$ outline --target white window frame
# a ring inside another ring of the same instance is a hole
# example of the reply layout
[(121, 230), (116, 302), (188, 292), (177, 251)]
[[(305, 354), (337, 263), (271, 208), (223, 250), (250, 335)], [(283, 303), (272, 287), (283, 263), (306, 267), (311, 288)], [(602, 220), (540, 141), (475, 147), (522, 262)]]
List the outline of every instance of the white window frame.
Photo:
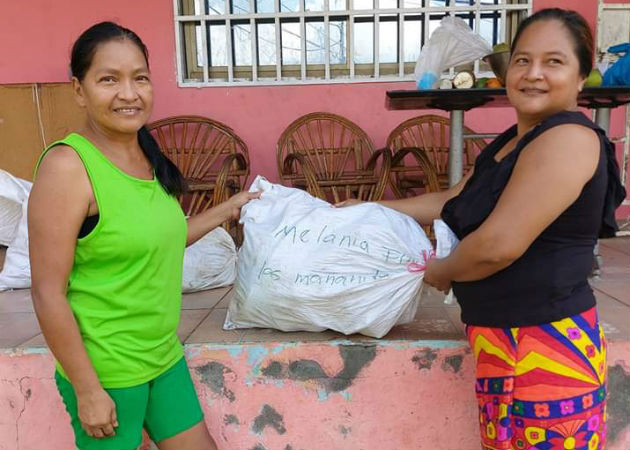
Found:
[[(352, 9), (354, 0), (348, 0), (349, 9), (328, 11), (329, 0), (324, 0), (324, 11), (305, 11), (305, 0), (299, 0), (299, 12), (251, 13), (245, 14), (179, 15), (179, 0), (173, 0), (174, 10), (174, 27), (176, 46), (177, 78), (179, 87), (194, 87), (266, 85), (327, 84), (363, 82), (386, 82), (409, 81), (414, 79), (414, 74), (404, 68), (410, 63), (404, 61), (404, 33), (403, 28), (404, 16), (415, 15), (422, 15), (424, 24), (424, 43), (429, 40), (429, 26), (431, 14), (458, 13), (475, 13), (476, 30), (480, 28), (481, 16), (482, 12), (500, 12), (500, 42), (506, 42), (506, 25), (508, 12), (519, 11), (527, 15), (531, 14), (533, 0), (521, 0), (525, 3), (508, 4), (508, 0), (499, 0), (499, 4), (486, 5), (477, 0), (470, 6), (449, 6), (445, 7), (425, 6), (416, 8), (400, 7), (404, 0), (398, 0), (398, 8), (378, 9), (379, 0), (374, 0), (375, 9)], [(260, 18), (274, 21), (276, 36), (276, 79), (267, 78), (259, 79), (257, 71), (256, 58), (252, 56), (252, 80), (235, 80), (231, 44), (231, 21), (249, 21), (252, 37), (251, 41), (252, 55), (257, 55), (256, 22)], [(203, 80), (185, 79), (185, 61), (186, 57), (182, 33), (183, 23), (193, 23), (200, 24), (202, 30), (206, 30), (208, 22), (225, 22), (227, 49), (227, 81), (214, 79), (209, 76), (207, 37), (205, 32), (201, 32), (202, 42)], [(301, 37), (300, 78), (282, 78), (281, 43), (280, 41), (281, 21), (288, 18), (300, 21)], [(366, 75), (356, 75), (353, 46), (355, 17), (374, 16), (374, 26), (373, 73)], [(394, 75), (384, 75), (380, 73), (379, 50), (379, 15), (398, 15), (398, 63), (398, 73)], [(305, 23), (308, 18), (323, 19), (325, 32), (324, 78), (307, 77)], [(349, 75), (342, 77), (331, 77), (329, 26), (329, 18), (347, 17), (348, 42), (349, 46), (348, 57)], [(473, 69), (477, 75), (492, 76), (487, 70), (480, 72), (479, 61), (475, 61)], [(225, 11), (230, 11), (230, 0), (225, 0), (226, 6)], [(280, 0), (275, 0), (275, 10), (279, 10)], [(253, 11), (255, 0), (250, 0), (251, 11)], [(452, 67), (449, 74), (453, 75)], [(424, 0), (428, 5), (430, 0)]]

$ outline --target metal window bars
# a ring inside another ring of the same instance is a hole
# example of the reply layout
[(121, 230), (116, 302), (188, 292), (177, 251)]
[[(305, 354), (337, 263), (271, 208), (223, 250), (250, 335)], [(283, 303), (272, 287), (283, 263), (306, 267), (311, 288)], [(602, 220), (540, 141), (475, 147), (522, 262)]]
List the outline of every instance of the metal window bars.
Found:
[[(266, 84), (304, 84), (412, 80), (416, 56), (442, 18), (448, 14), (463, 17), (477, 33), (483, 28), (491, 35), (492, 43), (503, 42), (511, 38), (519, 21), (531, 12), (533, 0), (370, 0), (371, 8), (361, 9), (354, 6), (355, 0), (318, 0), (322, 8), (307, 8), (307, 0), (247, 0), (248, 10), (234, 3), (238, 0), (174, 0), (175, 31), (177, 54), (178, 84), (183, 87)], [(382, 63), (381, 58), (381, 42), (388, 43), (389, 38), (396, 39), (391, 57), (395, 57), (395, 62)], [(214, 52), (226, 52), (220, 61), (214, 61), (210, 54), (215, 31), (224, 27), (225, 39), (216, 39)], [(421, 22), (420, 33), (415, 42), (405, 43), (405, 28)], [(236, 51), (243, 52), (245, 47), (250, 53), (251, 66), (235, 66)], [(325, 52), (323, 63), (309, 64), (309, 47)], [(307, 30), (311, 23), (324, 24), (317, 27), (319, 42), (307, 42)], [(249, 45), (235, 45), (237, 37), (236, 26), (247, 24), (238, 30), (242, 36), (248, 35)], [(264, 24), (273, 25), (275, 32), (272, 39), (257, 28)], [(396, 32), (384, 34), (384, 23), (396, 22)], [(267, 53), (266, 61), (273, 60), (275, 64), (260, 65), (262, 46)], [(273, 1), (273, 13), (269, 7), (260, 8), (265, 1)], [(289, 54), (299, 52), (299, 60), (290, 61)], [(367, 61), (358, 62), (362, 52), (367, 52)], [(339, 46), (338, 54), (331, 58), (333, 46)], [(481, 71), (477, 60), (473, 66), (476, 73)], [(287, 24), (298, 24), (297, 32)], [(345, 3), (345, 8), (338, 9), (340, 2)], [(360, 0), (362, 8), (367, 0)]]

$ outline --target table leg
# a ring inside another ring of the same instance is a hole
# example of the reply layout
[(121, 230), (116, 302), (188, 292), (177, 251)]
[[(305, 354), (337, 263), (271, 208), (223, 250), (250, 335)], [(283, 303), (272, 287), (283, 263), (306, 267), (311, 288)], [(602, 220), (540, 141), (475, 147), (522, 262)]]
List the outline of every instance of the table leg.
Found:
[(450, 113), (450, 137), (449, 160), (449, 186), (453, 186), (461, 180), (463, 176), (463, 126), (464, 110), (452, 110)]
[(611, 108), (596, 108), (595, 111), (595, 123), (603, 129), (608, 136), (609, 130)]

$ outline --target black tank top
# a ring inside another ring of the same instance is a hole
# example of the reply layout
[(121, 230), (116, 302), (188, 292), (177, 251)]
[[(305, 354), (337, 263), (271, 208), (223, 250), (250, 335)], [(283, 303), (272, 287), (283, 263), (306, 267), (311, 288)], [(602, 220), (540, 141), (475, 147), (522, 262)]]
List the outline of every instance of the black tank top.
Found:
[(626, 195), (620, 183), (614, 148), (601, 129), (579, 112), (563, 111), (546, 119), (522, 137), (514, 149), (498, 163), (493, 157), (517, 132), (516, 124), (496, 138), (477, 158), (473, 175), (468, 181), (460, 194), (446, 203), (441, 214), (442, 218), (460, 239), (477, 229), (493, 210), (509, 179), (522, 149), (535, 138), (552, 127), (563, 124), (578, 124), (592, 129), (597, 132), (600, 142), (600, 159), (594, 175), (585, 185), (579, 197), (552, 223), (539, 235), (522, 256), (506, 268), (484, 279), (470, 282), (453, 282), (452, 287), (462, 310), (462, 320), (465, 324), (493, 327), (514, 327), (543, 324), (581, 313), (595, 305), (595, 298), (587, 280), (593, 265), (593, 248), (600, 233), (610, 235), (616, 228), (614, 210)]

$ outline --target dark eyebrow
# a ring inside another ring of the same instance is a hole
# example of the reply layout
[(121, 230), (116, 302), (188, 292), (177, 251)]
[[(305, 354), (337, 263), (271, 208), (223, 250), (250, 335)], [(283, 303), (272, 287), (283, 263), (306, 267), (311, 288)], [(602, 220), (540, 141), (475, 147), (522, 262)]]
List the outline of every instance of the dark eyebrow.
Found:
[[(563, 52), (559, 50), (551, 50), (553, 51), (544, 52), (544, 55), (549, 56), (553, 56), (555, 55), (560, 56), (565, 58), (567, 57), (566, 53)], [(530, 52), (524, 51), (518, 51), (514, 53), (513, 52), (512, 57), (519, 55), (523, 55), (528, 56), (530, 55)]]
[(552, 56), (556, 55), (559, 56), (566, 58), (567, 56), (564, 52), (560, 51), (549, 51), (551, 52), (547, 52), (544, 54), (548, 56)]
[[(106, 67), (96, 71), (98, 72), (95, 72), (100, 75), (107, 74), (112, 74), (116, 75), (120, 73), (121, 72), (117, 69), (109, 67)], [(150, 73), (149, 69), (145, 66), (146, 67), (139, 67), (133, 70), (132, 74), (145, 73)]]

